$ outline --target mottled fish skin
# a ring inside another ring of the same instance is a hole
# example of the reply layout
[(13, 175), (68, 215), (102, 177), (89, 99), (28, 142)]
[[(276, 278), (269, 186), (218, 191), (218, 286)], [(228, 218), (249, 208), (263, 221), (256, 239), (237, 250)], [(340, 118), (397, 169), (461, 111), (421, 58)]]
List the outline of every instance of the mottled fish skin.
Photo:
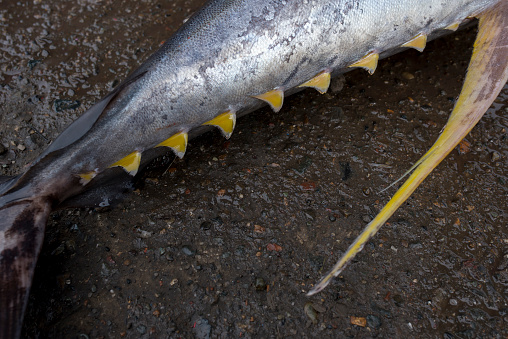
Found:
[[(187, 133), (196, 134), (203, 130), (202, 125), (225, 113), (235, 127), (233, 120), (265, 104), (263, 95), (269, 93), (279, 100), (270, 102), (276, 112), (283, 103), (283, 97), (301, 89), (301, 85), (323, 73), (339, 74), (348, 70), (351, 65), (374, 70), (376, 64), (363, 62), (366, 56), (389, 54), (403, 46), (423, 49), (425, 41), (418, 38), (420, 45), (411, 43), (418, 37), (423, 37), (452, 27), (496, 4), (500, 0), (459, 0), (453, 1), (431, 0), (395, 0), (277, 1), (257, 0), (230, 1), (220, 0), (209, 2), (186, 22), (184, 26), (121, 85), (68, 128), (24, 175), (0, 185), (0, 216), (8, 216), (0, 222), (0, 299), (0, 338), (18, 337), (34, 267), (41, 246), (45, 221), (50, 209), (79, 194), (99, 175), (113, 166), (121, 165), (133, 176), (136, 172), (144, 152), (158, 146), (174, 145), (164, 143), (169, 137), (181, 136), (179, 156), (184, 154)], [(19, 255), (21, 237), (27, 254)], [(13, 264), (20, 269), (15, 272), (8, 271)], [(19, 281), (23, 289), (13, 290)], [(222, 130), (227, 137), (231, 131)], [(317, 90), (324, 91), (326, 87), (320, 86)]]
[[(198, 12), (154, 55), (141, 68), (141, 76), (122, 90), (108, 105), (98, 120), (83, 138), (63, 149), (57, 159), (37, 170), (31, 189), (16, 196), (16, 200), (37, 194), (54, 195), (60, 202), (68, 197), (61, 190), (55, 191), (49, 183), (58, 177), (64, 186), (73, 184), (75, 175), (92, 172), (101, 172), (112, 164), (111, 159), (119, 160), (135, 151), (143, 151), (153, 147), (173, 135), (182, 131), (187, 132), (226, 111), (234, 111), (239, 116), (260, 107), (264, 102), (253, 97), (277, 88), (289, 95), (298, 86), (324, 70), (340, 72), (370, 52), (381, 53), (400, 46), (422, 32), (427, 34), (444, 28), (486, 8), (493, 0), (444, 1), (364, 1), (210, 1)], [(0, 196), (0, 206), (12, 198)]]

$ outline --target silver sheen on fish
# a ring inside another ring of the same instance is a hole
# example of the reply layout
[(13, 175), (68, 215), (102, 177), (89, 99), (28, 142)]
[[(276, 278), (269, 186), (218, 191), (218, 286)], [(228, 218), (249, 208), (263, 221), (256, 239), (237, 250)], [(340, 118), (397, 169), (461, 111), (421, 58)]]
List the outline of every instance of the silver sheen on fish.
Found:
[(68, 127), (31, 166), (26, 172), (14, 177), (0, 179), (0, 338), (19, 338), (33, 273), (43, 241), (45, 225), (51, 210), (66, 206), (66, 201), (89, 200), (90, 194), (103, 180), (122, 172), (132, 176), (153, 157), (151, 150), (173, 150), (180, 158), (184, 155), (188, 140), (213, 126), (218, 126), (227, 138), (232, 134), (237, 118), (267, 104), (276, 112), (282, 108), (284, 97), (307, 87), (312, 87), (322, 93), (327, 91), (331, 77), (359, 66), (373, 73), (379, 59), (407, 48), (424, 49), (427, 39), (455, 30), (463, 23), (479, 17), (479, 31), (464, 87), (448, 123), (436, 143), (411, 170), (411, 175), (381, 212), (367, 227), (329, 274), (309, 294), (320, 291), (336, 276), (421, 182), (472, 128), (485, 112), (508, 79), (508, 6), (505, 0), (458, 0), (454, 1), (382, 0), (288, 1), (242, 0), (234, 1), (218, 0), (209, 2), (189, 19), (163, 46), (116, 88)]

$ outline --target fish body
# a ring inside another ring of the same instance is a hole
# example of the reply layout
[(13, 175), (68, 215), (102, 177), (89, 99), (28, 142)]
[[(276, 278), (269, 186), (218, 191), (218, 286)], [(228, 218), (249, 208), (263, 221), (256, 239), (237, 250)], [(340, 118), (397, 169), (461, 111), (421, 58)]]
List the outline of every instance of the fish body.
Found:
[[(175, 134), (191, 131), (224, 112), (231, 111), (240, 116), (258, 108), (265, 103), (254, 96), (278, 89), (287, 94), (296, 91), (299, 86), (324, 71), (335, 73), (342, 72), (369, 53), (383, 53), (399, 47), (421, 33), (429, 34), (464, 20), (470, 15), (480, 12), (494, 1), (477, 1), (432, 2), (404, 1), (396, 5), (391, 1), (380, 2), (362, 1), (289, 2), (215, 1), (209, 2), (198, 12), (117, 90), (115, 94), (104, 100), (108, 104), (84, 136), (68, 145), (56, 141), (44, 155), (56, 154), (51, 161), (40, 161), (24, 177), (36, 172), (29, 180), (21, 180), (0, 197), (0, 205), (36, 196), (53, 196), (58, 203), (77, 193), (62, 187), (74, 187), (77, 176), (84, 173), (101, 173), (112, 165), (112, 159), (119, 160), (135, 151), (142, 152), (152, 148)], [(85, 119), (95, 120), (87, 117), (76, 121), (79, 127)], [(55, 180), (62, 182), (55, 186)]]
[[(163, 46), (111, 93), (95, 105), (58, 137), (25, 174), (0, 182), (0, 214), (4, 220), (0, 225), (0, 271), (1, 307), (10, 311), (0, 314), (1, 337), (18, 337), (35, 263), (42, 243), (45, 222), (51, 210), (81, 194), (103, 175), (120, 171), (135, 175), (145, 155), (154, 148), (171, 148), (181, 157), (185, 152), (187, 138), (201, 133), (212, 125), (218, 125), (227, 137), (231, 134), (235, 119), (268, 103), (277, 112), (282, 105), (284, 97), (308, 86), (325, 92), (329, 77), (359, 66), (374, 72), (377, 59), (406, 47), (423, 49), (427, 37), (454, 29), (463, 22), (499, 3), (495, 0), (444, 1), (387, 1), (210, 1), (187, 21)], [(216, 117), (224, 117), (229, 124), (216, 121)]]

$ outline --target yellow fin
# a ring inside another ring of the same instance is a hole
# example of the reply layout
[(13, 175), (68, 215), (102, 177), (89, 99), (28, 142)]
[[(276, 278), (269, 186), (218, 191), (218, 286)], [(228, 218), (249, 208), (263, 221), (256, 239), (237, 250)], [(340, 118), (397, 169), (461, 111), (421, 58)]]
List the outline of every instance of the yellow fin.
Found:
[(257, 98), (264, 101), (270, 105), (274, 111), (275, 112), (279, 112), (282, 107), (283, 103), (284, 95), (283, 91), (280, 89), (274, 89), (272, 90), (262, 94), (253, 96), (255, 98)]
[(456, 21), (458, 22), (455, 22), (445, 27), (444, 29), (448, 30), (455, 31), (459, 28), (460, 24), (460, 21)]
[(372, 75), (375, 71), (376, 70), (379, 58), (379, 54), (378, 53), (370, 52), (361, 59), (358, 61), (348, 66), (349, 67), (361, 67), (365, 69)]
[(95, 171), (92, 171), (85, 173), (77, 175), (82, 179), (80, 179), (80, 183), (83, 185), (85, 185), (91, 181), (97, 174), (97, 172)]
[(233, 111), (228, 111), (219, 115), (213, 119), (203, 124), (204, 125), (212, 125), (218, 127), (222, 132), (226, 139), (229, 139), (232, 134), (236, 124), (236, 115)]
[(461, 93), (447, 123), (436, 142), (431, 148), (419, 161), (414, 171), (373, 220), (366, 227), (331, 270), (307, 295), (312, 295), (324, 289), (333, 278), (337, 276), (373, 236), (397, 209), (414, 191), (419, 185), (446, 156), (470, 131), (488, 109), (508, 80), (508, 35), (505, 30), (508, 25), (508, 1), (502, 1), (480, 15), (479, 30), (475, 43), (472, 57)]
[(124, 168), (124, 170), (128, 173), (133, 176), (136, 175), (137, 172), (139, 168), (141, 156), (141, 152), (135, 151), (111, 165), (108, 167), (114, 167), (118, 166)]
[(156, 147), (168, 147), (172, 149), (179, 158), (183, 158), (184, 155), (186, 151), (188, 140), (188, 134), (185, 132), (181, 132), (174, 135), (157, 145)]
[(330, 80), (331, 76), (329, 72), (321, 72), (313, 78), (306, 82), (298, 86), (299, 87), (311, 87), (315, 89), (322, 94), (326, 93), (328, 89), (330, 84)]
[(407, 42), (400, 46), (404, 47), (408, 47), (413, 48), (419, 51), (419, 52), (423, 52), (423, 51), (426, 46), (427, 39), (427, 35), (422, 33), (420, 33)]

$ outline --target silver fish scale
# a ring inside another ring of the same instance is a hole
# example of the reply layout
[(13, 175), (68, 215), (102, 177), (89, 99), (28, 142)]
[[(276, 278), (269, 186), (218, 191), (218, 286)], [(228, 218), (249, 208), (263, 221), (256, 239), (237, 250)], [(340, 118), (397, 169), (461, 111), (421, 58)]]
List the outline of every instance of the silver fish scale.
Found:
[(141, 67), (146, 73), (124, 89), (99, 120), (85, 136), (67, 148), (60, 161), (54, 162), (41, 177), (84, 173), (105, 168), (133, 151), (145, 151), (180, 131), (188, 131), (230, 109), (242, 115), (264, 105), (262, 101), (251, 97), (278, 88), (292, 94), (296, 87), (324, 70), (339, 72), (371, 51), (380, 53), (401, 45), (421, 32), (430, 33), (459, 21), (497, 1), (488, 0), (448, 1), (395, 1), (391, 0), (333, 1), (216, 1), (210, 2), (198, 12)]

